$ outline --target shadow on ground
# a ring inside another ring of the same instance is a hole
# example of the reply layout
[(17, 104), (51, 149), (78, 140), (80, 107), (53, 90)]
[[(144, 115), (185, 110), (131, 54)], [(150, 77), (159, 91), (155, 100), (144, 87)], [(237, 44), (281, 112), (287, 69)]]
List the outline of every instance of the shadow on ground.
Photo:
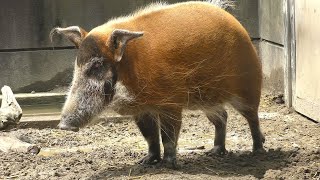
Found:
[(146, 175), (163, 174), (177, 174), (177, 172), (188, 175), (206, 174), (207, 175), (222, 177), (232, 177), (236, 176), (240, 177), (242, 176), (251, 175), (257, 178), (263, 178), (263, 177), (267, 170), (271, 169), (276, 170), (280, 170), (286, 167), (290, 164), (290, 157), (294, 156), (298, 152), (292, 151), (271, 150), (264, 154), (253, 154), (249, 152), (244, 152), (230, 153), (223, 157), (212, 156), (208, 156), (204, 153), (193, 153), (193, 152), (179, 156), (180, 163), (182, 167), (178, 170), (173, 170), (154, 166), (132, 165), (125, 165), (117, 167), (111, 167), (101, 171), (100, 173), (93, 176), (89, 179), (111, 178), (122, 177), (128, 176), (137, 177)]

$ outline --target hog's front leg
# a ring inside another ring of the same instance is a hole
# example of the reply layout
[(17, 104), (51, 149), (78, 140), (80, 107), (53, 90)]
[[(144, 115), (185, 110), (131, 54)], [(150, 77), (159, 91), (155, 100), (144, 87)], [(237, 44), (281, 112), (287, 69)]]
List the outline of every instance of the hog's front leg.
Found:
[(163, 159), (161, 165), (168, 168), (175, 169), (179, 168), (177, 164), (176, 156), (177, 150), (177, 144), (180, 130), (181, 126), (182, 113), (182, 109), (178, 109), (170, 110), (172, 109), (164, 111), (160, 115), (161, 129), (161, 133), (162, 141), (164, 149), (164, 154)]
[(159, 130), (159, 125), (158, 121), (155, 116), (149, 113), (146, 113), (135, 117), (135, 121), (142, 134), (146, 140), (147, 141), (149, 150), (148, 151), (148, 155), (140, 160), (139, 163), (142, 164), (155, 164), (161, 161), (160, 149)]

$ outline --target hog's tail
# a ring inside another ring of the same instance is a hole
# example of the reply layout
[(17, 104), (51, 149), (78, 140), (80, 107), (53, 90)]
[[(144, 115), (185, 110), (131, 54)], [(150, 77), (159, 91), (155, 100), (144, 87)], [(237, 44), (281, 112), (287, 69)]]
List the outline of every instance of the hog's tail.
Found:
[(227, 9), (234, 9), (235, 7), (235, 1), (233, 0), (206, 0), (206, 1), (219, 7), (226, 10)]

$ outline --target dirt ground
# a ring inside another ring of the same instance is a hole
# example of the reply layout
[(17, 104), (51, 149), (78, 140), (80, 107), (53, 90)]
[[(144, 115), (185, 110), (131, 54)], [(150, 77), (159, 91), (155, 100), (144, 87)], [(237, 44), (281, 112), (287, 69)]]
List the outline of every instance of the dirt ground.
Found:
[(180, 136), (178, 148), (178, 159), (181, 169), (174, 170), (153, 166), (146, 166), (138, 165), (137, 161), (147, 154), (147, 145), (131, 118), (106, 118), (106, 120), (75, 132), (62, 131), (54, 128), (56, 123), (44, 125), (40, 124), (27, 128), (19, 128), (0, 132), (0, 136), (6, 135), (14, 136), (23, 141), (39, 145), (43, 148), (38, 155), (13, 152), (6, 153), (0, 152), (0, 179), (320, 179), (320, 126), (287, 108), (283, 105), (276, 104), (271, 95), (263, 95), (260, 108), (261, 126), (266, 138), (265, 147), (268, 153), (256, 155), (251, 153), (252, 143), (249, 127), (243, 117), (231, 109), (228, 110), (229, 117), (228, 121), (226, 147), (230, 153), (224, 156), (210, 156), (205, 153), (213, 147), (214, 128), (200, 111), (184, 111), (183, 124)]

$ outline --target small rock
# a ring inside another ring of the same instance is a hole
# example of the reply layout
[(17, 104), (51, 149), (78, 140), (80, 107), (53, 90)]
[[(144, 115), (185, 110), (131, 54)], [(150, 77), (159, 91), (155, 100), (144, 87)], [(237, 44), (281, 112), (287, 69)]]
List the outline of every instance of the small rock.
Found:
[(56, 172), (55, 173), (54, 171), (53, 176), (60, 177), (62, 175), (60, 173)]
[(295, 149), (291, 150), (294, 152), (297, 152), (301, 149), (297, 146), (293, 148)]
[(316, 154), (320, 154), (320, 147), (319, 149), (313, 150), (313, 153)]
[(311, 172), (310, 169), (306, 169), (305, 168), (304, 173), (310, 173)]
[(92, 164), (94, 162), (91, 160), (85, 159), (85, 162), (88, 164)]
[(31, 94), (35, 94), (36, 92), (35, 91), (31, 91)]
[(278, 95), (278, 96), (273, 98), (273, 100), (276, 102), (274, 103), (280, 104), (284, 104), (285, 103), (283, 94), (282, 94)]
[(35, 155), (39, 153), (41, 148), (36, 146), (29, 146), (27, 150), (28, 153), (33, 154)]

